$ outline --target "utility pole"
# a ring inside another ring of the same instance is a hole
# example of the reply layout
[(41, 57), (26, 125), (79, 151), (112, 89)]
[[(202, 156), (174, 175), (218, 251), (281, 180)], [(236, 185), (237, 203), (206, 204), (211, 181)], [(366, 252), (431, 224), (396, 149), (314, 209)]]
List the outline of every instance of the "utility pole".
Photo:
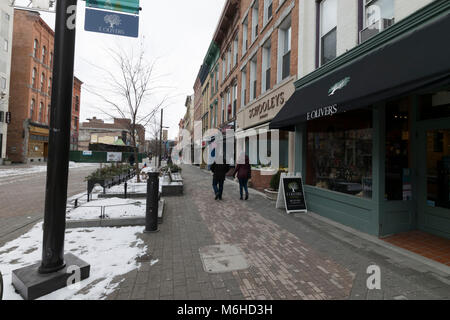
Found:
[(41, 263), (12, 271), (12, 284), (25, 300), (35, 299), (66, 286), (68, 277), (72, 274), (66, 268), (76, 268), (80, 273), (79, 281), (89, 277), (90, 266), (70, 253), (64, 255), (67, 192), (68, 182), (71, 119), (75, 49), (76, 20), (77, 0), (59, 0), (56, 5), (53, 82), (51, 102), (51, 114), (49, 130), (49, 153), (48, 157), (43, 234), (43, 247)]
[(158, 167), (161, 167), (162, 153), (162, 139), (163, 121), (163, 109), (161, 109), (161, 115), (160, 128), (160, 132), (159, 149), (159, 162)]
[(51, 105), (51, 112), (49, 136), (49, 149), (45, 204), (44, 231), (42, 262), (39, 273), (51, 273), (64, 268), (64, 242), (69, 161), (72, 102), (75, 46), (75, 28), (69, 29), (66, 15), (71, 6), (76, 6), (77, 0), (57, 1), (56, 13), (55, 50), (55, 57), (53, 75), (53, 83)]

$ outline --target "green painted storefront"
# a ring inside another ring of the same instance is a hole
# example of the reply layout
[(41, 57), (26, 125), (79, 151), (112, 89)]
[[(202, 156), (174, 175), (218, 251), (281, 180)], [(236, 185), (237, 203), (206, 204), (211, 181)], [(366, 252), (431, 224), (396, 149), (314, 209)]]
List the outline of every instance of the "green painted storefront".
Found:
[[(302, 173), (305, 181), (305, 196), (309, 210), (343, 224), (372, 235), (380, 237), (411, 230), (420, 230), (450, 239), (450, 184), (449, 180), (450, 156), (447, 152), (450, 148), (450, 127), (449, 100), (443, 107), (445, 111), (429, 117), (422, 115), (433, 106), (437, 96), (445, 95), (449, 98), (450, 86), (447, 82), (448, 78), (443, 82), (403, 94), (382, 99), (365, 107), (366, 112), (371, 114), (372, 129), (371, 188), (371, 197), (362, 197), (329, 190), (306, 182), (312, 166), (307, 157), (312, 139), (308, 137), (310, 125), (308, 121), (295, 123), (295, 170)], [(436, 1), (378, 35), (296, 82), (296, 91), (301, 90), (312, 82), (322, 79), (351, 62), (368, 56), (378, 47), (389, 41), (401, 39), (404, 35), (440, 19), (450, 17), (450, 1)], [(390, 157), (386, 155), (388, 142), (391, 138), (389, 129), (392, 125), (389, 119), (395, 104), (404, 106), (405, 112), (404, 121), (408, 126), (407, 132), (402, 132), (401, 140), (407, 145), (408, 170), (403, 172), (403, 189), (406, 181), (411, 187), (410, 191), (402, 190), (404, 199), (390, 200), (387, 195), (393, 187), (390, 183), (386, 166), (390, 166)], [(442, 35), (449, 31), (443, 30)]]

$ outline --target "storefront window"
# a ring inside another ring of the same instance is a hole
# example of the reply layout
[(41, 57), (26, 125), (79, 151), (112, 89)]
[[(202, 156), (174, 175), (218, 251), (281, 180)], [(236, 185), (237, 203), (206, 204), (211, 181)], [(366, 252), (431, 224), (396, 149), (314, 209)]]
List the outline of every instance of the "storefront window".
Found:
[(419, 107), (420, 120), (427, 120), (441, 118), (450, 118), (450, 87), (447, 91), (443, 91), (433, 94), (423, 95), (419, 97), (420, 109)]
[(385, 168), (386, 172), (385, 185), (385, 199), (390, 201), (395, 200), (411, 200), (411, 175), (409, 153), (410, 144), (409, 113), (409, 99), (399, 101), (389, 102), (386, 106), (386, 160)]
[(427, 205), (433, 207), (438, 207), (450, 209), (450, 129), (445, 130), (433, 130), (427, 132)]
[(311, 121), (307, 124), (308, 139), (307, 154), (307, 174), (306, 183), (313, 186), (334, 191), (357, 196), (363, 198), (372, 198), (372, 140), (373, 136), (372, 123), (372, 109), (365, 109), (340, 114)]

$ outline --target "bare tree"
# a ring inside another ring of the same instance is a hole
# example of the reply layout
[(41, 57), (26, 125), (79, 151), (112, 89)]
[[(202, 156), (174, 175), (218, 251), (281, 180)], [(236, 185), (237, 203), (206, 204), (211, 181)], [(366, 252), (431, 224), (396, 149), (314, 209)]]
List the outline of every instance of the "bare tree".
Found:
[[(138, 128), (145, 128), (154, 118), (158, 111), (168, 103), (169, 97), (166, 95), (155, 103), (155, 94), (168, 87), (158, 85), (161, 81), (161, 76), (155, 76), (154, 72), (156, 60), (151, 63), (146, 60), (144, 47), (141, 45), (138, 54), (124, 52), (124, 49), (110, 50), (110, 55), (117, 68), (117, 73), (112, 71), (100, 68), (105, 73), (104, 82), (107, 88), (106, 90), (107, 94), (101, 90), (84, 87), (90, 92), (99, 97), (105, 104), (109, 106), (108, 110), (100, 109), (104, 113), (113, 119), (118, 118), (125, 119), (130, 121), (124, 121), (131, 138), (131, 144), (134, 149), (135, 167), (136, 169), (138, 182), (140, 181), (138, 156)], [(142, 146), (145, 142), (145, 136), (143, 141), (139, 141)]]

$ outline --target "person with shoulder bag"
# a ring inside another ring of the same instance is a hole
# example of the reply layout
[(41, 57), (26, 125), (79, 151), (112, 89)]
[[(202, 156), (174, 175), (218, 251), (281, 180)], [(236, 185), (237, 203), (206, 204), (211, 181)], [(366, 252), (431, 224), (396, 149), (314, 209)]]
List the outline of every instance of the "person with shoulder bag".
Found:
[(242, 154), (235, 169), (233, 173), (233, 178), (234, 176), (235, 178), (236, 174), (239, 181), (240, 195), (240, 200), (243, 200), (243, 193), (245, 190), (245, 200), (249, 200), (248, 186), (248, 182), (250, 178), (251, 180), (251, 167), (249, 163), (249, 158), (246, 154), (245, 156)]

